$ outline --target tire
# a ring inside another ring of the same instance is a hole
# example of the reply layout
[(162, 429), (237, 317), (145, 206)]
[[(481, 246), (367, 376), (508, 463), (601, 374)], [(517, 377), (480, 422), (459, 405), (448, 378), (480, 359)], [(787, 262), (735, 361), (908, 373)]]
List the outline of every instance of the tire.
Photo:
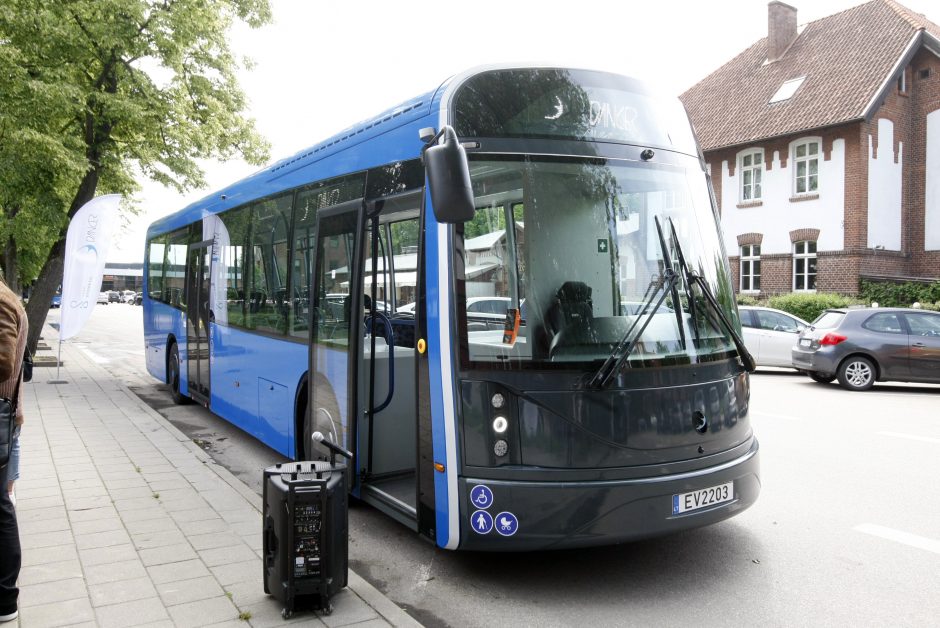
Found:
[(167, 382), (169, 386), (171, 398), (176, 405), (184, 405), (189, 402), (189, 398), (181, 393), (180, 388), (180, 363), (177, 343), (173, 343), (170, 347), (169, 354), (167, 372)]
[(816, 372), (811, 371), (806, 373), (812, 380), (818, 383), (824, 384), (828, 384), (832, 382), (836, 379), (836, 375), (826, 375)]
[(864, 391), (869, 389), (874, 385), (876, 378), (876, 368), (874, 363), (868, 358), (861, 356), (853, 356), (843, 361), (838, 370), (838, 379), (841, 386), (846, 389), (852, 391)]

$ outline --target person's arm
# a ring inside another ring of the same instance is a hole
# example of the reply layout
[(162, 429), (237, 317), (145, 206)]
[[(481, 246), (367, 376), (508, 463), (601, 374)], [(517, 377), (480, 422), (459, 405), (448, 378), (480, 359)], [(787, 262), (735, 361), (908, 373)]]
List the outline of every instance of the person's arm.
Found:
[(18, 332), (19, 311), (6, 299), (0, 298), (0, 382), (4, 382), (10, 379), (14, 374), (14, 367), (17, 362)]

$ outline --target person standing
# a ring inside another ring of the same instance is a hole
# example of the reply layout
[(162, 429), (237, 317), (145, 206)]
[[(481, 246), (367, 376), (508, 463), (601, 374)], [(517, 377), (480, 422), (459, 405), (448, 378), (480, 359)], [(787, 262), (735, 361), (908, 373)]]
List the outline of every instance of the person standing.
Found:
[[(20, 429), (23, 419), (21, 399), (22, 365), (28, 329), (27, 317), (18, 297), (8, 287), (0, 273), (0, 396), (16, 400), (16, 430)], [(21, 550), (15, 508), (6, 489), (11, 465), (7, 464), (0, 470), (0, 536), (0, 623), (16, 619), (18, 615), (18, 589), (16, 585), (21, 565)]]

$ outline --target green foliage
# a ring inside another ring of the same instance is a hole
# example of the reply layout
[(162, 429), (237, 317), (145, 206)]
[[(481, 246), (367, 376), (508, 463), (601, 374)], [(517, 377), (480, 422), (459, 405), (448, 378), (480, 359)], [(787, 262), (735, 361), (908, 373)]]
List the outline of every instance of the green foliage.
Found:
[(925, 309), (933, 309), (934, 305), (940, 301), (940, 281), (928, 284), (913, 282), (898, 283), (879, 281), (862, 280), (860, 286), (860, 298), (867, 303), (876, 302), (883, 307), (909, 307), (916, 302), (921, 303)]
[(205, 185), (199, 159), (241, 157), (254, 164), (266, 160), (268, 148), (244, 114), (247, 103), (234, 75), (240, 66), (228, 46), (228, 31), (236, 18), (256, 27), (270, 20), (268, 0), (81, 0), (46, 2), (29, 0), (4, 0), (0, 13), (0, 239), (0, 245), (14, 244), (20, 265), (16, 272), (25, 283), (35, 278), (46, 265), (53, 246), (64, 237), (69, 217), (96, 194), (114, 192), (129, 196), (139, 188), (135, 178), (141, 174), (182, 191)]
[(752, 296), (739, 294), (736, 299), (739, 306), (755, 306), (759, 304), (759, 300)]
[(779, 309), (799, 317), (809, 322), (814, 321), (825, 309), (846, 307), (860, 303), (857, 299), (833, 293), (792, 293), (769, 297), (768, 307)]

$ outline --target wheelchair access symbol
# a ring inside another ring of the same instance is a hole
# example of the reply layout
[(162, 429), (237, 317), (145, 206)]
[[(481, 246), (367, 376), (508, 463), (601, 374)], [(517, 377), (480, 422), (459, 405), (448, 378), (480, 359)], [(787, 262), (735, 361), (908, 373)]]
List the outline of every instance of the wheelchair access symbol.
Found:
[(503, 536), (511, 536), (515, 534), (518, 529), (519, 524), (515, 515), (509, 512), (502, 512), (495, 516), (494, 524), (498, 533)]
[(484, 535), (489, 533), (493, 529), (494, 523), (492, 516), (487, 512), (483, 510), (478, 510), (471, 515), (471, 524), (474, 531), (478, 534)]
[(493, 495), (491, 490), (485, 485), (476, 485), (471, 489), (470, 496), (473, 507), (480, 509), (487, 509), (493, 504)]

